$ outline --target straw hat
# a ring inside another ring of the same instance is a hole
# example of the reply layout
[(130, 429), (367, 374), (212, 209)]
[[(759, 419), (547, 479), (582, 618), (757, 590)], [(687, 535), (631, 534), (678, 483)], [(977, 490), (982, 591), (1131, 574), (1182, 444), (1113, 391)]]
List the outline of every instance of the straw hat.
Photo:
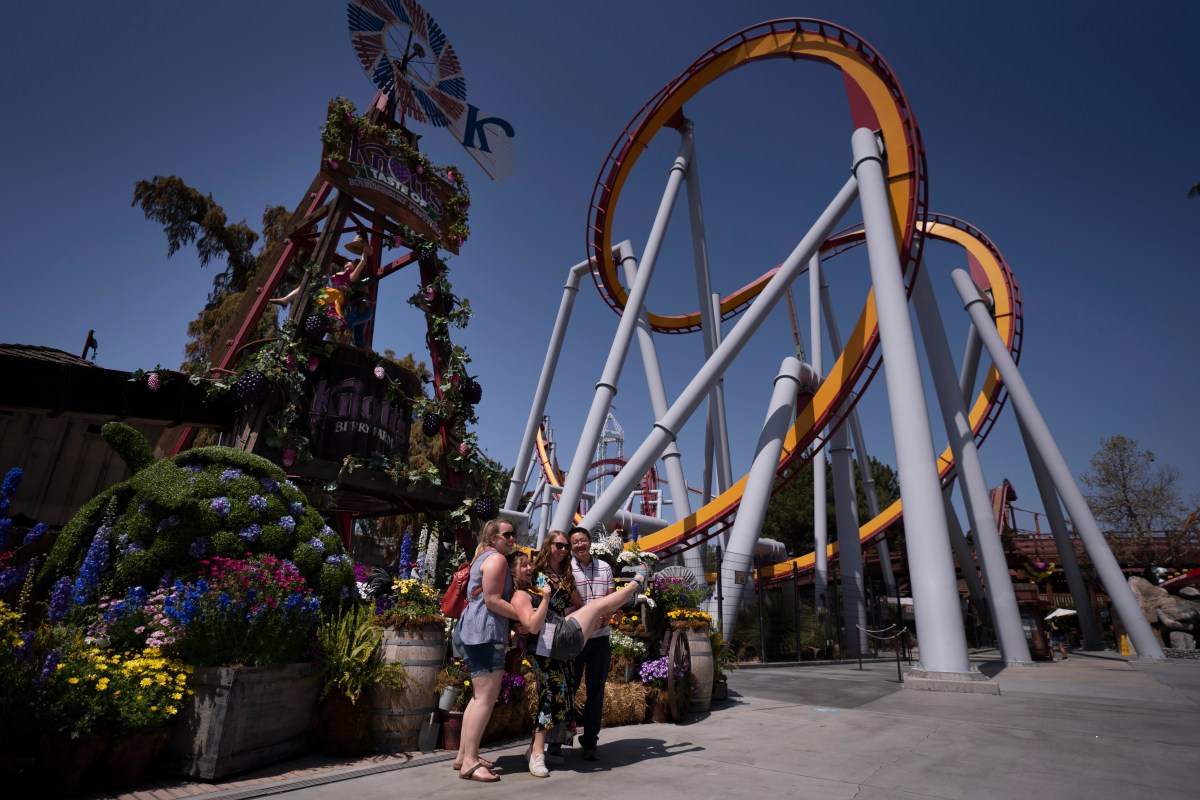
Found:
[(345, 249), (351, 253), (356, 255), (360, 255), (363, 253), (365, 242), (361, 234), (357, 234), (355, 238), (346, 245)]

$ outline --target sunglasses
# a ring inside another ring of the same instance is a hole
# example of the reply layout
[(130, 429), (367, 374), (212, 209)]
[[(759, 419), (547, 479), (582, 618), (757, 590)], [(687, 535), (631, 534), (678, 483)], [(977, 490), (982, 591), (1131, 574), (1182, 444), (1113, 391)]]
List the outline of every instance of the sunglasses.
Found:
[(515, 539), (515, 532), (511, 530), (500, 533), (500, 536), (506, 539)]
[(560, 542), (554, 542), (551, 546), (555, 549), (561, 550), (565, 550), (569, 547), (566, 543)]

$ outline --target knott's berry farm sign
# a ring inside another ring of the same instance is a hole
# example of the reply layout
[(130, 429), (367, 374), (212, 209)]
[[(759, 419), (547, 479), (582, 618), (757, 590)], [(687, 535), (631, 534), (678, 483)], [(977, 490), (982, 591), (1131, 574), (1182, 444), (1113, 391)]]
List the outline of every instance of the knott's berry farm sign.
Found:
[(397, 156), (383, 143), (352, 134), (342, 150), (347, 156), (342, 160), (331, 158), (328, 144), (323, 153), (321, 171), (322, 176), (341, 191), (346, 192), (391, 218), (434, 241), (442, 248), (457, 254), (460, 244), (448, 234), (450, 201), (455, 192), (454, 187), (434, 170), (425, 170), (423, 174), (405, 158)]

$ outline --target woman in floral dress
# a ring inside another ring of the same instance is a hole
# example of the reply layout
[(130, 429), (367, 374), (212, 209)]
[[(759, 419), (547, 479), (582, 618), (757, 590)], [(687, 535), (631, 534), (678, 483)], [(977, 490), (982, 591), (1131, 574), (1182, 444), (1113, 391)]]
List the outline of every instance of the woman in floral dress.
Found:
[[(563, 742), (574, 734), (574, 716), (570, 691), (573, 663), (537, 654), (537, 636), (529, 635), (527, 645), (538, 681), (539, 697), (533, 741), (527, 755), (530, 773), (540, 778), (548, 776), (544, 753), (546, 741)], [(510, 564), (514, 563), (514, 581), (528, 592), (534, 609), (542, 602), (539, 588), (548, 585), (552, 588), (548, 621), (561, 624), (568, 608), (582, 604), (575, 587), (569, 560), (569, 546), (565, 534), (560, 531), (550, 531), (532, 565), (522, 565), (519, 559), (510, 559)]]

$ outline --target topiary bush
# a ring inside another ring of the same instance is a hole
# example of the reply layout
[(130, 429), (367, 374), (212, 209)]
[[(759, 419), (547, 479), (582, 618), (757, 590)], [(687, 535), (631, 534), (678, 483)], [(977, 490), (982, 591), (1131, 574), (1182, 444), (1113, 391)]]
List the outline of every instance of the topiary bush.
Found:
[[(38, 578), (43, 587), (62, 576), (78, 576), (75, 588), (76, 602), (103, 594), (120, 595), (131, 586), (157, 587), (177, 577), (187, 579), (197, 574), (203, 561), (213, 556), (231, 557), (263, 553), (293, 562), (329, 611), (352, 594), (354, 586), (353, 564), (338, 538), (281, 469), (264, 458), (227, 447), (209, 446), (145, 465), (128, 480), (107, 490), (83, 506), (61, 532)], [(129, 436), (142, 437), (129, 426), (112, 423), (105, 426), (105, 440), (121, 443), (121, 454), (132, 453), (134, 461), (144, 463), (144, 451)]]

